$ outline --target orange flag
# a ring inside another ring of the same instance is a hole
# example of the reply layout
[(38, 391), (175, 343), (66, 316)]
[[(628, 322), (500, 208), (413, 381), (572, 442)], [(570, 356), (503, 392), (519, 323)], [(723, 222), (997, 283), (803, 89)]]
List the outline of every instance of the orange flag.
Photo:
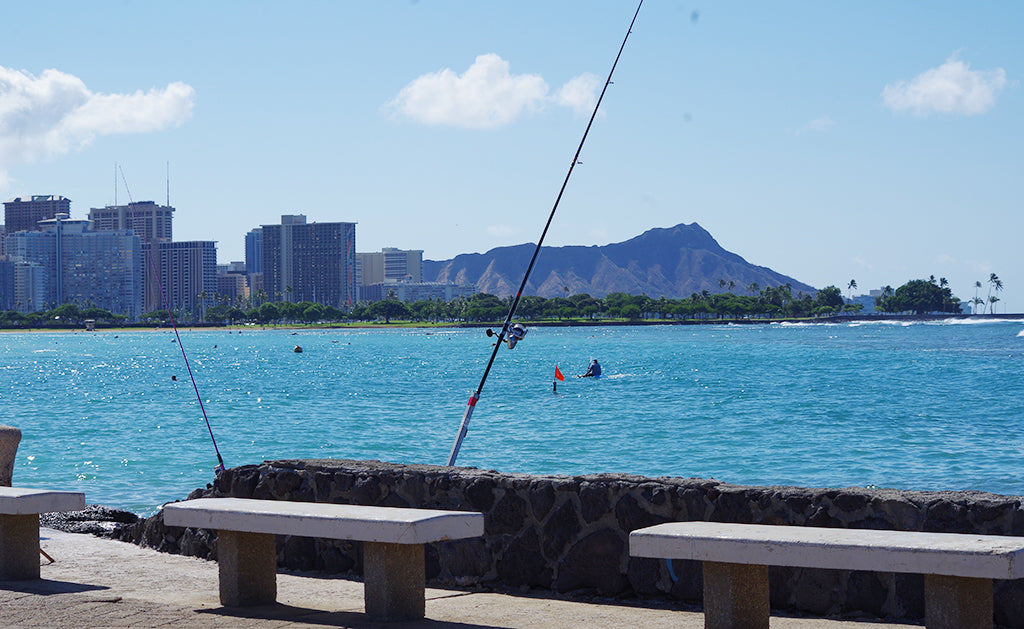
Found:
[(556, 364), (555, 368), (554, 377), (560, 381), (564, 381), (565, 379), (564, 375), (560, 371), (558, 366)]

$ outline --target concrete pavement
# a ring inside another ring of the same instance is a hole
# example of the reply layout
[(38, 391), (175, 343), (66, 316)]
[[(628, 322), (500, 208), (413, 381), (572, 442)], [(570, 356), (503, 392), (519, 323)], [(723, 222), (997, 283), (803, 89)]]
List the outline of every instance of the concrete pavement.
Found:
[[(235, 609), (219, 605), (216, 563), (189, 557), (165, 554), (126, 543), (85, 535), (41, 529), (41, 547), (56, 563), (42, 565), (40, 581), (0, 582), (0, 626), (15, 628), (43, 628), (157, 627), (285, 629), (339, 627), (355, 629), (393, 627), (421, 629), (559, 628), (578, 627), (597, 628), (625, 627), (702, 629), (704, 615), (684, 605), (656, 604), (633, 605), (622, 601), (611, 602), (551, 596), (427, 589), (426, 620), (393, 624), (368, 622), (363, 615), (363, 583), (338, 578), (288, 573), (278, 574), (278, 605)], [(772, 615), (771, 629), (892, 629), (914, 625)]]

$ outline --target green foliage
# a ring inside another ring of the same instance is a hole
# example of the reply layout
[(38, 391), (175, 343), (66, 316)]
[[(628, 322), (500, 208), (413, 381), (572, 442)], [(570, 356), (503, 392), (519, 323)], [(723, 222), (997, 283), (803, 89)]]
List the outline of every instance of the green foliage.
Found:
[(819, 291), (815, 299), (816, 309), (829, 309), (829, 312), (834, 313), (841, 310), (845, 302), (839, 288), (834, 286), (829, 286)]
[(261, 323), (269, 323), (278, 320), (281, 316), (281, 309), (273, 302), (268, 302), (261, 305), (258, 310), (258, 321)]
[(78, 325), (85, 317), (82, 316), (82, 312), (79, 307), (73, 304), (63, 304), (49, 312), (50, 318), (63, 321), (64, 323)]
[(911, 312), (918, 315), (935, 312), (940, 313), (960, 313), (960, 299), (953, 296), (948, 286), (941, 286), (933, 281), (917, 279), (910, 281), (893, 291), (890, 286), (883, 290), (883, 295), (876, 299), (876, 308), (883, 312), (890, 313)]
[[(839, 287), (829, 285), (813, 296), (799, 292), (795, 296), (789, 284), (760, 288), (755, 282), (739, 289), (744, 295), (730, 291), (713, 294), (706, 289), (682, 300), (614, 292), (601, 299), (584, 293), (550, 298), (524, 296), (519, 302), (515, 318), (526, 320), (592, 320), (605, 318), (634, 321), (657, 319), (697, 319), (702, 320), (741, 319), (805, 318), (860, 312), (862, 304), (846, 304)], [(346, 309), (310, 302), (266, 301), (266, 295), (257, 293), (257, 298), (248, 301), (255, 306), (243, 311), (226, 299), (205, 309), (205, 321), (217, 325), (257, 322), (261, 324), (360, 321), (383, 321), (388, 324), (395, 320), (438, 323), (453, 322), (497, 323), (505, 320), (512, 299), (481, 293), (448, 301), (426, 300), (403, 303), (394, 297), (376, 302), (359, 302)], [(960, 300), (952, 295), (944, 278), (927, 280), (913, 280), (895, 290), (887, 286), (875, 303), (878, 311), (892, 313), (960, 313)], [(124, 322), (126, 317), (93, 307), (81, 308), (72, 304), (64, 304), (52, 310), (33, 313), (0, 312), (0, 327), (10, 328), (79, 326), (86, 318), (111, 324)], [(993, 273), (988, 300), (975, 295), (974, 304), (996, 304), (1003, 283)], [(170, 325), (170, 320), (165, 310), (157, 310), (140, 316), (143, 325)], [(176, 322), (188, 324), (199, 320), (197, 313), (175, 313)], [(735, 283), (726, 281), (723, 286), (735, 287)]]
[(503, 320), (507, 315), (509, 304), (497, 297), (493, 295), (485, 293), (478, 293), (468, 298), (465, 305), (464, 318), (468, 321), (486, 322)]
[(392, 318), (401, 318), (409, 316), (410, 311), (406, 304), (395, 299), (385, 299), (385, 300), (374, 302), (366, 309), (366, 314), (370, 317), (377, 319), (383, 318), (388, 325)]

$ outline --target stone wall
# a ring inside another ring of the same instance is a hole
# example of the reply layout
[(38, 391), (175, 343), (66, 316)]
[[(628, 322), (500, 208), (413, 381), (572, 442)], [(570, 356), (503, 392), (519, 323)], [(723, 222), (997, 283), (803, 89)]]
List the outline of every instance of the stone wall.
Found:
[[(702, 576), (699, 562), (632, 558), (628, 556), (628, 532), (668, 521), (699, 520), (726, 522), (968, 533), (1024, 536), (1024, 513), (1020, 498), (973, 492), (918, 492), (871, 489), (811, 489), (792, 487), (746, 487), (699, 479), (651, 478), (627, 475), (540, 476), (425, 465), (399, 465), (373, 461), (293, 460), (238, 467), (223, 472), (213, 485), (188, 497), (218, 496), (480, 511), (486, 515), (484, 538), (437, 543), (427, 547), (427, 578), (433, 585), (536, 588), (564, 592), (583, 592), (608, 597), (666, 598), (696, 602), (701, 599)], [(924, 617), (923, 579), (921, 575), (770, 567), (771, 607), (822, 615), (864, 613), (887, 619), (916, 621)], [(361, 574), (361, 550), (358, 542), (287, 537), (278, 538), (279, 564), (287, 568)], [(119, 531), (119, 537), (168, 551), (213, 558), (217, 549), (214, 532), (165, 527), (160, 514)], [(1009, 627), (1024, 627), (1024, 580), (995, 583), (996, 622)]]

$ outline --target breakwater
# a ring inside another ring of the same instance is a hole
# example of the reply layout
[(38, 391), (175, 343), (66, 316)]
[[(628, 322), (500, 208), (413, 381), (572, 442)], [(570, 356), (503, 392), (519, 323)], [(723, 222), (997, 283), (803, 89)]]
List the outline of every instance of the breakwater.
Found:
[[(208, 488), (195, 490), (188, 498), (214, 496), (480, 511), (485, 514), (485, 537), (427, 545), (427, 580), (438, 586), (527, 588), (596, 594), (601, 596), (700, 601), (702, 581), (700, 562), (631, 558), (628, 554), (628, 532), (662, 522), (686, 520), (1024, 536), (1023, 499), (980, 492), (926, 492), (852, 488), (824, 489), (738, 486), (712, 480), (608, 474), (569, 476), (510, 474), (476, 469), (344, 460), (282, 460), (227, 469)], [(823, 615), (861, 613), (898, 620), (916, 621), (924, 616), (922, 575), (771, 567), (771, 607)], [(282, 537), (278, 538), (278, 562), (283, 568), (361, 574), (361, 550), (359, 542)], [(166, 551), (211, 558), (217, 553), (214, 532), (165, 527), (160, 514), (120, 529), (115, 536)], [(995, 583), (995, 622), (1010, 627), (1024, 627), (1024, 580)]]

